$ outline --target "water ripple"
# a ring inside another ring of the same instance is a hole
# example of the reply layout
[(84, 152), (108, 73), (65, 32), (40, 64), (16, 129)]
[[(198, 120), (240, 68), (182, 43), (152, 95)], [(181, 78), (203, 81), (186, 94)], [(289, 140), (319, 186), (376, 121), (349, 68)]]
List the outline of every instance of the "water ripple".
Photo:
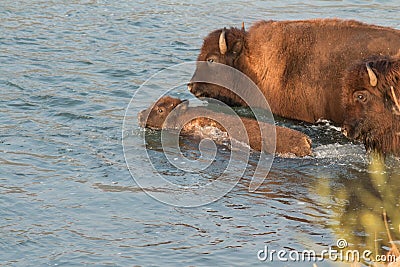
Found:
[[(298, 19), (322, 17), (343, 17), (399, 28), (398, 15), (400, 11), (397, 1), (310, 1), (214, 1), (204, 0), (184, 2), (114, 1), (23, 1), (16, 6), (15, 1), (1, 0), (0, 5), (0, 18), (2, 33), (0, 40), (0, 126), (0, 247), (2, 263), (15, 266), (76, 265), (156, 266), (212, 266), (216, 265), (239, 266), (258, 264), (256, 252), (266, 244), (275, 249), (325, 248), (334, 243), (333, 227), (339, 225), (338, 214), (348, 201), (343, 196), (332, 193), (368, 177), (366, 158), (361, 146), (346, 141), (338, 131), (325, 124), (314, 126), (283, 120), (278, 123), (308, 133), (314, 140), (315, 155), (304, 159), (275, 159), (272, 170), (256, 194), (248, 192), (249, 179), (256, 165), (257, 155), (252, 155), (246, 173), (238, 185), (220, 201), (195, 209), (181, 209), (163, 205), (147, 196), (133, 181), (126, 167), (121, 144), (121, 130), (124, 113), (131, 97), (141, 84), (158, 71), (178, 63), (195, 60), (204, 36), (216, 28), (238, 26), (244, 21), (247, 28), (255, 21), (261, 19)], [(161, 146), (155, 133), (149, 137), (148, 150), (158, 161), (159, 167), (167, 178), (178, 183), (186, 183), (184, 174), (171, 168), (162, 157)], [(230, 155), (222, 149), (213, 169), (198, 176), (207, 181), (222, 171)], [(185, 140), (182, 149), (194, 157), (199, 153), (191, 140)], [(143, 146), (139, 128), (130, 137), (136, 146)], [(149, 94), (137, 101), (149, 101), (157, 96)], [(143, 174), (142, 165), (133, 171), (138, 175)], [(186, 89), (182, 89), (180, 96), (191, 97)], [(173, 78), (164, 82), (166, 86), (174, 82)]]

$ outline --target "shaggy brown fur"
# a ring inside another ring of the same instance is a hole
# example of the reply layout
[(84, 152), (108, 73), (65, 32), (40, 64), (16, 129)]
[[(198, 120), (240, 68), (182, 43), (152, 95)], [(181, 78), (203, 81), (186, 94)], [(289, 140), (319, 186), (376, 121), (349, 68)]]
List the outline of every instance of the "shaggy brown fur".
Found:
[[(146, 127), (154, 129), (172, 129), (181, 130), (180, 134), (198, 136), (211, 138), (219, 142), (227, 141), (231, 137), (240, 142), (247, 142), (246, 133), (248, 137), (248, 144), (253, 150), (261, 151), (262, 147), (262, 142), (269, 148), (273, 147), (272, 139), (262, 140), (261, 136), (260, 125), (264, 129), (263, 133), (269, 136), (274, 133), (272, 125), (265, 123), (258, 123), (256, 120), (242, 117), (240, 118), (244, 125), (245, 129), (242, 129), (238, 124), (237, 117), (230, 115), (212, 111), (203, 107), (188, 107), (188, 101), (183, 102), (179, 99), (166, 96), (162, 98), (149, 108), (140, 112), (138, 116), (139, 123), (142, 127)], [(292, 155), (303, 157), (311, 154), (311, 140), (307, 135), (291, 129), (276, 126), (276, 150), (275, 152), (283, 156)], [(173, 117), (166, 117), (174, 109)], [(225, 127), (216, 121), (221, 121)], [(220, 133), (215, 135), (216, 131)], [(265, 151), (270, 153), (274, 151)]]
[[(216, 62), (231, 66), (247, 75), (255, 82), (267, 99), (273, 113), (280, 116), (313, 123), (319, 119), (328, 119), (339, 125), (343, 122), (344, 115), (341, 103), (341, 92), (340, 81), (345, 70), (355, 62), (374, 55), (395, 55), (400, 47), (400, 31), (385, 27), (370, 25), (355, 21), (332, 19), (318, 19), (299, 21), (261, 21), (252, 26), (248, 31), (232, 28), (225, 30), (227, 49), (225, 54), (220, 54), (219, 39), (222, 29), (213, 31), (206, 37), (198, 57), (198, 61)], [(198, 97), (205, 97), (216, 98), (230, 105), (244, 105), (243, 101), (225, 88), (203, 83), (189, 83), (189, 90)], [(192, 80), (196, 78), (197, 69)]]
[[(376, 151), (382, 154), (393, 154), (400, 157), (400, 107), (398, 103), (400, 100), (400, 58), (396, 57), (375, 57), (360, 62), (349, 69), (344, 76), (343, 81), (343, 92), (342, 101), (346, 116), (343, 126), (343, 132), (350, 138), (363, 141), (368, 151)], [(376, 76), (377, 82), (376, 86), (371, 85), (370, 77), (367, 71), (367, 64), (369, 65)]]

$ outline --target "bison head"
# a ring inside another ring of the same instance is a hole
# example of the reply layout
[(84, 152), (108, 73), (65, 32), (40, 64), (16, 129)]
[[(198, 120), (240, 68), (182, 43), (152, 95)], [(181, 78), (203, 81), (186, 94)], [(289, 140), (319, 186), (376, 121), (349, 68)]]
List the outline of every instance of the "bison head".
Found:
[[(170, 96), (165, 96), (161, 98), (149, 108), (140, 112), (138, 115), (139, 124), (141, 127), (145, 127), (153, 129), (160, 129), (169, 128), (164, 123), (171, 111), (177, 108), (181, 111), (187, 110), (188, 105), (188, 101), (183, 101), (177, 98), (169, 97)], [(168, 122), (173, 121), (173, 118), (169, 118)], [(178, 114), (178, 112), (176, 113), (173, 114)]]
[(349, 138), (362, 141), (368, 151), (375, 151), (384, 154), (389, 154), (400, 155), (400, 107), (399, 103), (400, 89), (400, 58), (379, 57), (367, 60), (355, 65), (345, 73), (343, 81), (342, 102), (344, 106), (346, 116), (342, 129), (344, 134)]
[[(238, 105), (244, 105), (244, 102), (234, 93), (226, 88), (211, 83), (201, 82), (196, 82), (198, 77), (205, 73), (213, 73), (212, 69), (214, 64), (218, 63), (230, 66), (242, 72), (240, 60), (245, 46), (245, 40), (246, 32), (243, 24), (242, 29), (234, 28), (227, 29), (225, 28), (211, 32), (204, 40), (200, 53), (197, 59), (198, 63), (197, 68), (193, 76), (192, 80), (188, 85), (188, 89), (197, 97), (215, 98), (220, 100), (231, 106)], [(228, 73), (219, 73), (218, 75), (226, 76)], [(222, 77), (220, 78), (230, 79), (234, 77)]]

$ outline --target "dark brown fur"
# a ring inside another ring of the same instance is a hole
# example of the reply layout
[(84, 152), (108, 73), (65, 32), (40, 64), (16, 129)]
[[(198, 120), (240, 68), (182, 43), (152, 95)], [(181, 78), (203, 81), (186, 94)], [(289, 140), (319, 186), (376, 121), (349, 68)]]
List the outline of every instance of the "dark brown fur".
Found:
[[(226, 29), (226, 40), (228, 51), (223, 56), (220, 52), (218, 42), (221, 30), (212, 31), (205, 39), (197, 61), (206, 61), (210, 60), (231, 66), (239, 70), (248, 76), (255, 82), (267, 99), (273, 113), (280, 116), (313, 123), (319, 119), (328, 119), (339, 125), (343, 122), (344, 114), (341, 103), (341, 92), (340, 81), (345, 70), (355, 62), (374, 55), (395, 55), (400, 47), (400, 30), (366, 24), (355, 21), (332, 19), (317, 19), (300, 21), (260, 21), (246, 31), (235, 28)], [(189, 90), (198, 97), (205, 97), (216, 98), (230, 105), (244, 105), (243, 101), (224, 88), (204, 83), (189, 83)]]
[[(209, 136), (205, 131), (199, 132), (198, 128), (211, 127), (217, 128), (240, 142), (246, 142), (246, 133), (241, 132), (241, 128), (234, 116), (222, 113), (212, 111), (203, 107), (188, 107), (188, 102), (183, 102), (178, 99), (166, 96), (157, 101), (154, 105), (139, 113), (139, 123), (142, 127), (146, 127), (154, 129), (172, 129), (181, 130), (181, 134), (215, 138), (215, 136)], [(293, 154), (297, 156), (306, 156), (311, 154), (311, 141), (309, 137), (304, 134), (294, 130), (287, 128), (276, 126), (276, 153), (283, 155), (288, 155)], [(256, 120), (247, 118), (240, 117), (243, 123), (249, 139), (249, 145), (253, 150), (261, 151), (262, 147), (262, 142), (265, 142), (267, 148), (273, 147), (271, 143), (273, 139), (263, 140), (261, 138), (260, 126)], [(273, 133), (273, 128), (270, 124), (264, 123), (259, 124), (264, 128), (267, 136)], [(170, 117), (166, 120), (169, 113), (176, 108), (176, 117)], [(225, 128), (217, 121), (223, 122)]]
[[(344, 76), (343, 83), (343, 92), (342, 101), (346, 116), (343, 127), (344, 133), (350, 138), (362, 141), (368, 151), (375, 151), (385, 155), (389, 153), (400, 157), (400, 111), (395, 102), (395, 97), (400, 103), (400, 58), (396, 57), (377, 57), (362, 61), (349, 69)], [(366, 66), (367, 62), (377, 77), (378, 81), (376, 86), (371, 85)], [(393, 87), (394, 95), (392, 94), (391, 87)]]

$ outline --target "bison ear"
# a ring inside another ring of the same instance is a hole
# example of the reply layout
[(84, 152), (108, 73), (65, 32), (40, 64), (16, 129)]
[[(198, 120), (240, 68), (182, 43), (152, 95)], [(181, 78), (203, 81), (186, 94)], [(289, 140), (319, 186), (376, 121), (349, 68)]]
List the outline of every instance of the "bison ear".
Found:
[(241, 40), (239, 40), (235, 42), (233, 46), (231, 52), (232, 50), (232, 52), (235, 56), (239, 56), (242, 50), (243, 46), (243, 41)]
[(188, 108), (189, 102), (188, 100), (184, 100), (175, 108), (179, 109), (176, 111), (182, 112), (187, 110)]

